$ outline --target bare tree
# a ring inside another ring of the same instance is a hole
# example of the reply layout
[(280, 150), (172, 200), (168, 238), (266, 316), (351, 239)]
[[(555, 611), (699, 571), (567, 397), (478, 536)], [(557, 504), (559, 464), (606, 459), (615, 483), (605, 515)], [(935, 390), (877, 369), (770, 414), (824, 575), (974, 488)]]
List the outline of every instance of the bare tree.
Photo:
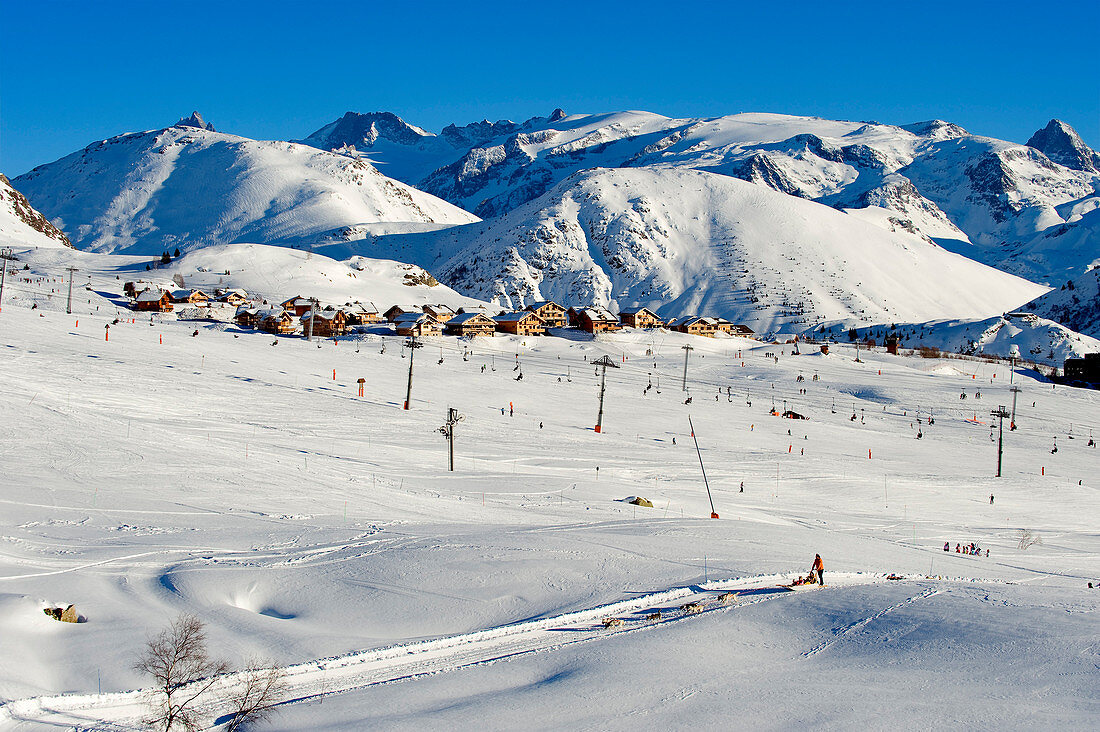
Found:
[(1022, 550), (1026, 550), (1032, 546), (1037, 545), (1042, 545), (1042, 540), (1040, 536), (1028, 529), (1020, 529), (1019, 534), (1018, 549)]
[(153, 716), (147, 721), (162, 730), (181, 729), (190, 732), (199, 728), (196, 707), (197, 700), (217, 682), (217, 677), (229, 670), (226, 662), (211, 658), (207, 650), (204, 624), (194, 616), (185, 614), (180, 616), (167, 628), (148, 640), (144, 651), (134, 668), (153, 677), (155, 681), (155, 697), (153, 701)]
[(253, 660), (240, 674), (239, 685), (229, 700), (230, 712), (230, 719), (226, 727), (227, 732), (234, 732), (244, 725), (266, 720), (275, 710), (275, 706), (281, 702), (287, 690), (285, 669), (273, 663)]

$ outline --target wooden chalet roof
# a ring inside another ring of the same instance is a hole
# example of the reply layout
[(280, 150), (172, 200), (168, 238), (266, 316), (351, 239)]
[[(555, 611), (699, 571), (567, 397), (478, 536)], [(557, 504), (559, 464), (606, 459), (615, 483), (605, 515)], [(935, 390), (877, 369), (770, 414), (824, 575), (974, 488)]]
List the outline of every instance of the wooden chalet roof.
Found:
[(613, 322), (618, 323), (618, 318), (605, 308), (599, 307), (582, 308), (576, 312), (583, 315), (593, 322)]
[[(314, 317), (317, 319), (329, 321), (330, 320), (335, 320), (337, 313), (344, 312), (340, 310), (322, 310), (318, 309)], [(307, 311), (299, 318), (304, 322), (308, 321), (311, 316), (311, 311)]]
[(452, 326), (465, 324), (472, 320), (479, 318), (481, 318), (491, 325), (493, 321), (489, 319), (486, 315), (478, 311), (468, 312), (456, 315), (448, 320), (447, 324)]
[(497, 322), (519, 322), (528, 318), (534, 318), (540, 322), (543, 320), (537, 314), (531, 311), (517, 311), (515, 312), (503, 313), (493, 317), (493, 320)]
[(154, 302), (159, 301), (168, 294), (167, 292), (158, 288), (148, 288), (137, 295), (136, 300), (140, 302)]
[(415, 324), (425, 320), (434, 322), (438, 322), (436, 318), (427, 313), (418, 311), (414, 312), (406, 312), (399, 315), (394, 319), (394, 322), (400, 324)]

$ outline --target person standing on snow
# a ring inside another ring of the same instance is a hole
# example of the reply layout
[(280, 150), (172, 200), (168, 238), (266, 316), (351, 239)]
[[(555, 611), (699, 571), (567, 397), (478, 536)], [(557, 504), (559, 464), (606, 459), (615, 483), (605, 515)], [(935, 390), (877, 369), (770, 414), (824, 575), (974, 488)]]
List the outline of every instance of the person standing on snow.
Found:
[(819, 554), (816, 554), (811, 569), (811, 574), (816, 573), (819, 586), (823, 586), (823, 561)]

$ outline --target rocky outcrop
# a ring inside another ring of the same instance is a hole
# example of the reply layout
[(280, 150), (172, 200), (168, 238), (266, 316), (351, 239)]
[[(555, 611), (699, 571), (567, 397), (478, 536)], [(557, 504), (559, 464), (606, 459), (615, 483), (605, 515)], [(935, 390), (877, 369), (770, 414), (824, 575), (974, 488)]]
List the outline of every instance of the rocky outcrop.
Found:
[(1046, 127), (1036, 132), (1025, 144), (1030, 147), (1042, 152), (1052, 161), (1071, 169), (1089, 172), (1100, 172), (1100, 155), (1087, 146), (1071, 126), (1057, 119), (1052, 119)]
[(191, 127), (212, 132), (216, 131), (214, 127), (211, 123), (205, 121), (199, 112), (193, 111), (189, 117), (183, 118), (178, 121), (175, 126), (180, 127)]
[(69, 248), (74, 248), (67, 236), (58, 228), (48, 221), (45, 216), (33, 208), (25, 196), (15, 189), (4, 175), (0, 173), (0, 215), (9, 212), (16, 222), (20, 222), (35, 231)]

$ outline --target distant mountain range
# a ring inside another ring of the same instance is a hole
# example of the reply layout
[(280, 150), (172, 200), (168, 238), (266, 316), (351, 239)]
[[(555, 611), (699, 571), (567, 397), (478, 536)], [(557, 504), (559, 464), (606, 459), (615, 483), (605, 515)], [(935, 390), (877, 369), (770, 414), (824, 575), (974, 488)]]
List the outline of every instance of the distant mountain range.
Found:
[(1069, 126), (1054, 119), (1024, 146), (975, 135), (939, 120), (901, 126), (768, 114), (745, 114), (707, 119), (672, 119), (644, 111), (572, 116), (559, 109), (546, 117), (451, 126), (434, 135), (387, 112), (345, 115), (298, 142), (260, 142), (218, 132), (197, 113), (166, 129), (113, 137), (19, 177), (13, 183), (83, 250), (152, 254), (236, 242), (328, 247), (326, 251), (391, 258), (421, 266), (464, 294), (515, 305), (546, 297), (610, 306), (650, 305), (668, 316), (690, 312), (726, 316), (767, 328), (804, 328), (829, 320), (916, 322), (947, 317), (984, 318), (1041, 298), (1046, 289), (970, 262), (959, 255), (1055, 288), (1100, 264), (1100, 159)]
[[(575, 172), (593, 168), (659, 167), (690, 168), (739, 178), (836, 208), (882, 207), (891, 210), (910, 227), (954, 251), (1039, 282), (1059, 284), (1100, 261), (1100, 240), (1093, 225), (1081, 219), (1100, 206), (1100, 159), (1069, 126), (1055, 119), (1023, 145), (973, 135), (956, 125), (937, 120), (902, 126), (769, 114), (745, 114), (707, 119), (672, 119), (646, 112), (621, 112), (597, 115), (566, 115), (560, 108), (548, 117), (536, 117), (519, 124), (506, 121), (447, 127), (435, 136), (388, 113), (348, 114), (304, 139), (307, 144), (369, 159), (386, 173), (485, 218), (496, 217), (538, 197)], [(1049, 245), (1051, 237), (1062, 239), (1055, 248)]]

